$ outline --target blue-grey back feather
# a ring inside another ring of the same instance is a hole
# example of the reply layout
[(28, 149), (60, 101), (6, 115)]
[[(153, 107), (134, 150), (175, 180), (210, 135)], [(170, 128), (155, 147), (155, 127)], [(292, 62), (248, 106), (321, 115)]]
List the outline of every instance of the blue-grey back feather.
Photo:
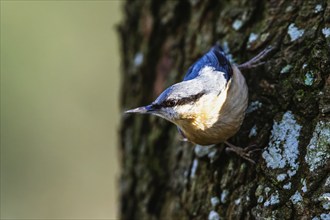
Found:
[(199, 75), (201, 69), (206, 66), (210, 66), (214, 68), (216, 71), (223, 72), (225, 77), (228, 82), (232, 75), (232, 70), (230, 62), (226, 56), (224, 51), (219, 45), (215, 45), (204, 55), (191, 66), (188, 70), (184, 78), (184, 81), (193, 79)]

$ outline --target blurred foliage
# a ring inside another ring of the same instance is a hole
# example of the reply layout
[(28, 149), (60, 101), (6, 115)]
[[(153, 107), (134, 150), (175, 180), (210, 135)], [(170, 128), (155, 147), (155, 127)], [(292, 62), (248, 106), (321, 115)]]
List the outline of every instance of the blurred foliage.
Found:
[(115, 27), (121, 16), (121, 1), (1, 1), (1, 219), (10, 218), (66, 218), (81, 218), (89, 219), (117, 217), (117, 179), (118, 175), (117, 128), (119, 121), (119, 51), (117, 35)]

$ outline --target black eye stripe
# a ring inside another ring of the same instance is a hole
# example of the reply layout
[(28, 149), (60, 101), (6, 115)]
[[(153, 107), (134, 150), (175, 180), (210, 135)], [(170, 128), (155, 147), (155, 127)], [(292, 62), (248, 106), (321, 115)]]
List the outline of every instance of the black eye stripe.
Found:
[(168, 107), (172, 107), (176, 106), (183, 105), (193, 102), (194, 102), (200, 99), (200, 98), (206, 93), (202, 92), (188, 97), (186, 97), (179, 99), (170, 99), (166, 100), (160, 104), (156, 104), (155, 103), (154, 108)]
[(159, 104), (152, 104), (153, 109), (155, 109), (156, 110), (161, 108), (162, 106)]

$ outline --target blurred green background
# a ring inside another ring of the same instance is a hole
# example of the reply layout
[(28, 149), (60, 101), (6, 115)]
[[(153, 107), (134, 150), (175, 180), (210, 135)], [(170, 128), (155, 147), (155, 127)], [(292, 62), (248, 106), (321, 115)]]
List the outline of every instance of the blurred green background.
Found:
[(120, 22), (122, 2), (114, 0), (104, 1), (7, 1), (1, 0), (1, 219), (37, 219), (61, 218), (66, 219), (115, 219), (117, 215), (118, 180), (119, 170), (117, 146), (117, 129), (119, 122), (119, 55), (118, 36), (114, 26)]

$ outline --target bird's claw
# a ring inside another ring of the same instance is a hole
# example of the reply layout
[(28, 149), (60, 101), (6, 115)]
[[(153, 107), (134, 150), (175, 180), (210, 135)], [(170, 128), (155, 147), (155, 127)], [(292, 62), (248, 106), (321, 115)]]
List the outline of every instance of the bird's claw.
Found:
[(255, 161), (251, 159), (251, 157), (254, 152), (261, 151), (261, 149), (256, 145), (251, 145), (245, 148), (238, 147), (228, 142), (225, 142), (225, 143), (228, 147), (226, 148), (226, 152), (233, 152), (237, 154), (239, 156), (253, 164), (257, 164), (256, 163)]
[(248, 69), (250, 69), (255, 68), (264, 64), (266, 63), (261, 61), (261, 60), (265, 58), (270, 52), (274, 50), (274, 47), (270, 46), (269, 46), (263, 50), (257, 55), (250, 60), (242, 64), (236, 66), (241, 70)]

